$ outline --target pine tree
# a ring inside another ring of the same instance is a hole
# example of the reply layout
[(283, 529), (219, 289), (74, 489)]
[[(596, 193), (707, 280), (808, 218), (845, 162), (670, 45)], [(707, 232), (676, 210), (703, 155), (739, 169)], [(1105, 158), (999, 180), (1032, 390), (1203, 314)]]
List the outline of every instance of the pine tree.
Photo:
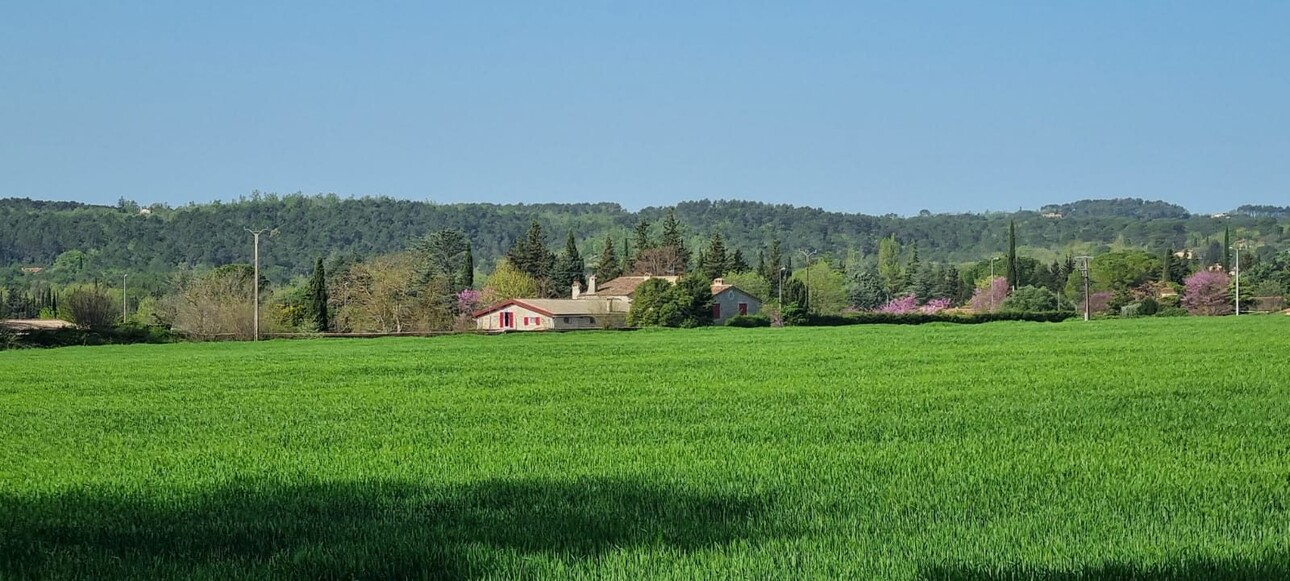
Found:
[(731, 255), (729, 268), (730, 272), (739, 273), (749, 272), (750, 268), (745, 259), (741, 250), (737, 248)]
[(307, 287), (309, 301), (308, 306), (309, 310), (307, 319), (313, 324), (316, 331), (325, 332), (329, 330), (328, 294), (326, 283), (326, 277), (322, 258), (318, 257), (316, 261), (314, 271)]
[(512, 266), (538, 281), (549, 280), (555, 261), (554, 255), (546, 246), (544, 235), (540, 224), (534, 220), (525, 236), (516, 242), (507, 257)]
[(649, 234), (650, 224), (646, 219), (641, 218), (635, 228), (635, 252), (638, 257), (644, 251), (653, 248), (654, 246)]
[(701, 264), (701, 270), (704, 276), (710, 280), (720, 277), (730, 270), (730, 264), (729, 257), (722, 238), (719, 232), (714, 232), (707, 251)]
[(668, 209), (663, 225), (663, 232), (660, 246), (664, 248), (674, 248), (679, 268), (677, 272), (684, 273), (689, 269), (690, 253), (685, 244), (681, 227), (675, 216), (675, 209)]
[(573, 232), (569, 231), (564, 252), (557, 258), (555, 267), (552, 269), (551, 280), (557, 291), (569, 288), (577, 281), (584, 289), (586, 285), (585, 274), (585, 264), (578, 250)]
[(778, 281), (780, 277), (779, 269), (783, 266), (783, 257), (781, 248), (781, 244), (778, 238), (774, 238), (772, 241), (769, 255), (764, 266), (763, 276), (770, 280), (778, 293)]
[(765, 255), (764, 250), (758, 250), (758, 261), (756, 269), (756, 272), (768, 280), (771, 278), (766, 277), (766, 270)]
[(607, 234), (604, 247), (600, 256), (600, 259), (594, 274), (599, 283), (611, 280), (620, 276), (622, 271), (621, 266), (618, 259), (612, 234)]

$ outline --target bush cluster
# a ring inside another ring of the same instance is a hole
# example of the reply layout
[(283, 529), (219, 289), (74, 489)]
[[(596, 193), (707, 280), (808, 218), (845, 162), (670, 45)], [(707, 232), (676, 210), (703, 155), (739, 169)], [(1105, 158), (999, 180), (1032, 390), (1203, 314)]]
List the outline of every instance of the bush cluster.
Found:
[(868, 312), (854, 313), (843, 315), (812, 315), (804, 325), (811, 326), (839, 326), (873, 324), (891, 324), (912, 325), (939, 322), (974, 324), (999, 321), (1060, 322), (1076, 316), (1070, 312), (1022, 312), (1003, 311), (992, 313), (960, 314), (932, 313), (909, 313), (899, 314)]

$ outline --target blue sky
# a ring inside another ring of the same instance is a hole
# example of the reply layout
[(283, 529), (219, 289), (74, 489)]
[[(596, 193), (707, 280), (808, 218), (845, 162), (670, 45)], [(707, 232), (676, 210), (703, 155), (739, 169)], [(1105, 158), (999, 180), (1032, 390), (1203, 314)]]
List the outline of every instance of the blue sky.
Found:
[(0, 6), (0, 195), (113, 203), (121, 195), (145, 203), (231, 199), (254, 190), (487, 202), (615, 201), (631, 208), (704, 198), (739, 198), (869, 213), (1011, 209), (1091, 197), (1142, 197), (1177, 202), (1197, 211), (1216, 211), (1244, 203), (1290, 203), (1290, 2), (736, 2), (431, 3), (421, 2), (62, 2), (45, 0)]

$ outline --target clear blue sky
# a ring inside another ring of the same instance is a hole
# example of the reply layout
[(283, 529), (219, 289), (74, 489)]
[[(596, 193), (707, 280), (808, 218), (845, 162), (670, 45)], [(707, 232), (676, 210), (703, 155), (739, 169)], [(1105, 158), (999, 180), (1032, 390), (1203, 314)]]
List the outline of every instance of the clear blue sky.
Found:
[(1197, 211), (1214, 211), (1245, 203), (1290, 203), (1290, 2), (897, 2), (453, 2), (78, 2), (10, 0), (0, 7), (0, 195), (112, 203), (121, 195), (145, 203), (231, 199), (252, 191), (391, 195), (399, 198), (499, 202), (612, 201), (634, 208), (700, 198), (741, 198), (870, 213), (1012, 209), (1089, 197), (1143, 197), (1177, 202)]

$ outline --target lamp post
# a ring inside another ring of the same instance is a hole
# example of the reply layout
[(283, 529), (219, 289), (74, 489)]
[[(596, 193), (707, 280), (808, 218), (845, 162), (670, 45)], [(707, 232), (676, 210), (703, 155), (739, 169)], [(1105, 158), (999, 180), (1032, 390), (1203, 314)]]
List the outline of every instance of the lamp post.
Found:
[(128, 273), (123, 274), (122, 299), (122, 324), (126, 323), (128, 315), (127, 298), (127, 285)]

